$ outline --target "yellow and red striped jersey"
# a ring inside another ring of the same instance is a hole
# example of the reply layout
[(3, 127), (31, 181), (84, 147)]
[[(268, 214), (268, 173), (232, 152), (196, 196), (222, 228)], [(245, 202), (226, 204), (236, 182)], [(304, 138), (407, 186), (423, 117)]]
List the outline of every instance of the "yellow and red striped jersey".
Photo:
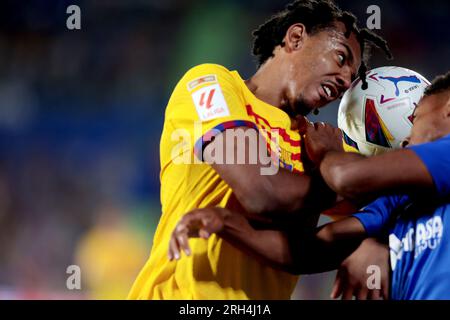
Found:
[(298, 277), (269, 267), (246, 255), (215, 235), (206, 240), (202, 239), (190, 239), (192, 254), (177, 261), (169, 261), (167, 255), (170, 236), (177, 223), (184, 214), (194, 209), (211, 206), (230, 207), (236, 204), (231, 189), (209, 165), (195, 160), (201, 157), (205, 141), (210, 141), (211, 137), (229, 128), (244, 127), (256, 128), (266, 137), (267, 147), (276, 152), (279, 166), (300, 173), (304, 170), (300, 157), (300, 135), (291, 129), (291, 120), (285, 112), (260, 100), (249, 90), (244, 81), (236, 71), (230, 71), (220, 65), (204, 64), (195, 67), (188, 71), (179, 82), (173, 92), (166, 110), (164, 126), (160, 146), (162, 215), (153, 240), (151, 255), (135, 282), (129, 295), (130, 299), (289, 299), (295, 287)]

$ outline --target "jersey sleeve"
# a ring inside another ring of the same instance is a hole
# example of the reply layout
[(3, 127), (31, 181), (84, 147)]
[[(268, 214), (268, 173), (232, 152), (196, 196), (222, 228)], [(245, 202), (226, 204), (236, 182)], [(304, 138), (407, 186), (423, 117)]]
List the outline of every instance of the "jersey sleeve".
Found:
[(357, 213), (352, 216), (356, 217), (361, 222), (364, 227), (366, 232), (369, 237), (380, 235), (383, 230), (387, 227), (393, 212), (407, 203), (409, 199), (407, 196), (400, 196), (397, 195), (393, 196), (384, 196), (379, 198), (367, 206), (362, 209)]
[(436, 190), (439, 196), (446, 196), (450, 195), (450, 179), (449, 175), (450, 171), (450, 135), (447, 136), (432, 142), (422, 144), (409, 147), (419, 156), (433, 179)]
[(173, 130), (187, 130), (192, 138), (191, 143), (196, 157), (201, 160), (204, 148), (215, 136), (228, 129), (239, 127), (248, 127), (257, 129), (256, 125), (248, 114), (243, 93), (239, 83), (227, 69), (218, 65), (206, 64), (195, 67), (188, 71), (180, 81), (172, 94), (166, 113), (165, 121), (170, 123)]

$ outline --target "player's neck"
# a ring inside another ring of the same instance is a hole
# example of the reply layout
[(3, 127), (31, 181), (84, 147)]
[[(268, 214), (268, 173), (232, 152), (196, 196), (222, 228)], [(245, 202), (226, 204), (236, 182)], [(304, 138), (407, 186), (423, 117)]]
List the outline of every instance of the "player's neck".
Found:
[(250, 91), (259, 99), (280, 109), (283, 104), (283, 100), (282, 79), (278, 79), (280, 71), (274, 70), (273, 65), (266, 63), (260, 67), (256, 73), (249, 79), (245, 81), (246, 84)]

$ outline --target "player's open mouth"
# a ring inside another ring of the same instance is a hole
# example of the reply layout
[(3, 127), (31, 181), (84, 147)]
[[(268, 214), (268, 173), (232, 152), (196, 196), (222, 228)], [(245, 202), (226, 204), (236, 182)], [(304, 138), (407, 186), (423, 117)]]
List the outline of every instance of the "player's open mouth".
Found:
[(333, 84), (329, 83), (325, 83), (321, 85), (323, 91), (322, 95), (329, 101), (335, 100), (338, 96), (338, 91), (336, 87)]

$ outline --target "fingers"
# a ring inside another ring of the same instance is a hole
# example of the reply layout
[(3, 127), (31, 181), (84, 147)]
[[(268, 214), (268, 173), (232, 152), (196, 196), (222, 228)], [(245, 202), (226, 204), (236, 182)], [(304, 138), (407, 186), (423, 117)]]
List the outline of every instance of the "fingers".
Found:
[(311, 122), (304, 116), (300, 115), (296, 117), (298, 128), (299, 133), (302, 135), (306, 134), (307, 130), (313, 126), (312, 122)]
[(341, 273), (339, 270), (338, 272), (335, 279), (335, 280), (330, 297), (333, 299), (337, 299), (342, 293), (343, 286), (343, 282), (342, 278)]
[(338, 128), (333, 128), (336, 136), (341, 139), (343, 138), (342, 130)]
[(342, 300), (352, 300), (353, 296), (353, 287), (348, 285), (345, 285), (342, 292)]
[(375, 289), (371, 290), (369, 290), (368, 295), (368, 299), (371, 300), (380, 300), (382, 295), (381, 292), (381, 290)]
[(311, 130), (319, 131), (318, 130), (322, 131), (324, 130), (330, 134), (334, 134), (336, 137), (341, 138), (342, 138), (342, 131), (338, 128), (335, 127), (328, 123), (322, 122), (316, 122), (311, 125), (311, 126), (307, 128), (306, 133), (307, 135), (311, 133)]
[(388, 277), (383, 278), (385, 279), (382, 278), (382, 286), (380, 294), (382, 295), (382, 297), (384, 300), (388, 300), (389, 298), (389, 281)]
[(179, 246), (177, 242), (176, 237), (172, 235), (172, 236), (169, 242), (169, 248), (168, 257), (170, 261), (175, 260), (173, 259), (178, 260), (181, 256)]
[(314, 125), (314, 127), (316, 130), (320, 128), (324, 128), (328, 125), (323, 122), (316, 122), (312, 125)]
[(183, 226), (179, 226), (176, 230), (175, 235), (174, 235), (179, 248), (184, 251), (187, 256), (189, 256), (191, 253), (188, 240), (188, 232), (187, 228)]
[(169, 249), (168, 256), (169, 260), (179, 260), (181, 257), (181, 253), (183, 250), (188, 257), (191, 253), (191, 252), (188, 240), (187, 230), (185, 229), (179, 229), (177, 228), (173, 233), (170, 240), (169, 245)]
[(365, 300), (368, 298), (369, 292), (368, 288), (364, 287), (360, 287), (356, 284), (352, 284), (347, 274), (346, 269), (339, 269), (333, 287), (330, 297), (333, 299), (337, 299), (341, 296), (341, 300), (352, 300), (354, 295), (358, 300)]
[(177, 260), (181, 258), (181, 251), (183, 250), (188, 257), (191, 253), (188, 241), (188, 235), (189, 231), (190, 219), (183, 217), (176, 227), (171, 236), (169, 243), (169, 249), (168, 256), (169, 260)]
[(168, 256), (169, 260), (177, 260), (181, 258), (181, 253), (184, 252), (187, 256), (191, 255), (191, 250), (189, 244), (189, 237), (200, 237), (204, 239), (208, 239), (212, 233), (215, 233), (223, 229), (223, 220), (213, 213), (206, 210), (197, 210), (183, 216), (183, 217), (178, 224), (172, 234), (169, 243), (169, 247)]
[(363, 287), (355, 291), (355, 296), (357, 300), (366, 300), (368, 299), (369, 291), (374, 291), (372, 290), (368, 290), (368, 288), (364, 287)]

